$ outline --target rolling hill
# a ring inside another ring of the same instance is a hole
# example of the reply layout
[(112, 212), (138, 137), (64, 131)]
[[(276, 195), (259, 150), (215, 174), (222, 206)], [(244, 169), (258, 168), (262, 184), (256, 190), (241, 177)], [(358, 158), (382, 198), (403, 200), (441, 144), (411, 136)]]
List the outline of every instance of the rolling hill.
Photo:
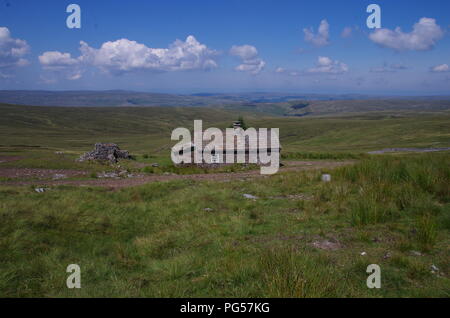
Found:
[(361, 113), (379, 111), (413, 111), (418, 112), (441, 111), (450, 109), (450, 96), (418, 96), (414, 97), (380, 96), (349, 94), (338, 95), (328, 94), (292, 94), (270, 93), (220, 94), (211, 94), (207, 93), (191, 95), (162, 94), (115, 90), (113, 91), (0, 91), (0, 103), (23, 105), (43, 106), (86, 107), (136, 107), (140, 106), (153, 107), (206, 107), (219, 108), (279, 116), (312, 116), (335, 115), (350, 113)]

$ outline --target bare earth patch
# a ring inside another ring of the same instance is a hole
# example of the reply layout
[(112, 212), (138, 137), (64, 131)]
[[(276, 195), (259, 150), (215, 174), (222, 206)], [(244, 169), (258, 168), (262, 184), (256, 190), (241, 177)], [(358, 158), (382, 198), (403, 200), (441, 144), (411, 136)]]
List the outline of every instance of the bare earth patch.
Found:
[(331, 250), (333, 251), (342, 248), (341, 244), (338, 242), (334, 240), (333, 241), (327, 240), (319, 240), (313, 242), (312, 245), (313, 246), (319, 249), (326, 250)]
[(11, 162), (13, 161), (17, 161), (22, 159), (22, 157), (18, 156), (0, 156), (0, 164), (3, 163)]
[(62, 179), (70, 177), (82, 176), (86, 176), (88, 172), (75, 170), (55, 169), (45, 169), (23, 168), (0, 168), (0, 177), (19, 179), (31, 179), (29, 178), (38, 179)]
[[(157, 182), (177, 180), (215, 181), (223, 181), (244, 180), (250, 178), (268, 177), (260, 174), (260, 169), (251, 171), (231, 173), (213, 173), (203, 174), (181, 175), (138, 175), (132, 178), (114, 179), (67, 180), (42, 180), (39, 184), (43, 186), (71, 185), (80, 186), (98, 186), (118, 189), (119, 188), (142, 185), (153, 182)], [(356, 161), (291, 161), (285, 163), (285, 166), (280, 169), (280, 172), (313, 170), (327, 168), (334, 168), (346, 165), (352, 164)], [(26, 170), (24, 171), (14, 171), (16, 173), (44, 175), (50, 178), (56, 174), (63, 174), (68, 176), (85, 175), (86, 172), (63, 170), (27, 169), (10, 169), (13, 170)], [(9, 181), (2, 184), (7, 185), (27, 185), (37, 182), (23, 181)], [(1, 171), (7, 169), (0, 169)]]

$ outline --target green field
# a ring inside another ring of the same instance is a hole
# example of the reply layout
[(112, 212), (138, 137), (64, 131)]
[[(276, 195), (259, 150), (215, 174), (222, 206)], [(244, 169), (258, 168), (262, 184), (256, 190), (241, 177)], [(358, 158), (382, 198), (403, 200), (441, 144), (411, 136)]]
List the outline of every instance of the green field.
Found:
[[(450, 152), (382, 155), (368, 156), (367, 151), (396, 147), (450, 147), (450, 113), (444, 110), (431, 112), (387, 111), (349, 114), (337, 117), (273, 117), (223, 109), (197, 108), (80, 108), (36, 107), (1, 105), (0, 110), (0, 157), (17, 156), (20, 160), (0, 163), (0, 169), (42, 168), (84, 170), (92, 173), (115, 168), (99, 164), (77, 163), (73, 160), (82, 153), (91, 150), (95, 142), (114, 142), (137, 157), (135, 162), (121, 163), (134, 172), (137, 164), (159, 163), (163, 166), (169, 164), (170, 134), (175, 127), (192, 127), (194, 119), (203, 119), (206, 126), (226, 127), (241, 114), (251, 127), (279, 128), (285, 161), (304, 159), (354, 160), (354, 164), (339, 168), (302, 171), (283, 171), (272, 177), (227, 182), (182, 180), (159, 182), (116, 190), (99, 187), (54, 186), (44, 193), (36, 193), (35, 188), (39, 183), (27, 185), (6, 185), (10, 180), (0, 180), (0, 297), (429, 297), (450, 297)], [(66, 287), (66, 266), (80, 264), (82, 289), (72, 290)], [(366, 268), (369, 264), (377, 264), (381, 267), (382, 289), (368, 289)], [(323, 183), (320, 178), (322, 173), (331, 173), (333, 182)], [(252, 194), (259, 199), (247, 200), (242, 194)]]

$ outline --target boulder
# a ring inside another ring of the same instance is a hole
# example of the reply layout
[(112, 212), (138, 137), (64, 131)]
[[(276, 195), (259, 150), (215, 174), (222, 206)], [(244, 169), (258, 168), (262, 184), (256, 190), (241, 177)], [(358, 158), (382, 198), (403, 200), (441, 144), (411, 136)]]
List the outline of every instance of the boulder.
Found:
[(78, 160), (80, 162), (92, 160), (98, 160), (109, 161), (112, 163), (117, 163), (119, 159), (132, 159), (127, 150), (121, 150), (116, 144), (110, 143), (96, 143), (94, 151), (88, 152), (81, 156)]

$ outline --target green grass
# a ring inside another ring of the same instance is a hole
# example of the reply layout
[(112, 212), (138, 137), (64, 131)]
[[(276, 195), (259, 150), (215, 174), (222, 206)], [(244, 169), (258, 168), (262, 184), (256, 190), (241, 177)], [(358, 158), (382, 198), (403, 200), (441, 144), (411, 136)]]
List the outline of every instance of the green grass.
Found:
[[(403, 156), (386, 156), (364, 159), (356, 165), (332, 170), (333, 182), (324, 184), (320, 180), (321, 171), (283, 173), (273, 177), (249, 181), (215, 183), (211, 182), (177, 181), (158, 183), (115, 191), (97, 188), (56, 187), (42, 194), (36, 193), (32, 187), (0, 187), (0, 296), (5, 297), (107, 297), (129, 297), (133, 296), (162, 297), (448, 297), (450, 265), (449, 198), (449, 155), (444, 153)], [(79, 290), (70, 290), (65, 287), (67, 265), (75, 263), (81, 266), (83, 287)], [(380, 264), (382, 271), (382, 290), (371, 290), (366, 287), (366, 267), (370, 264)], [(335, 240), (341, 245), (336, 251), (316, 249), (311, 243), (322, 240)], [(281, 197), (300, 193), (308, 195), (306, 200), (281, 199)], [(242, 193), (250, 193), (260, 197), (256, 201), (244, 199)], [(431, 264), (439, 268), (439, 274), (430, 273)], [(360, 207), (371, 207), (369, 202), (378, 208), (367, 212)], [(411, 250), (420, 250), (424, 256), (412, 256)]]
[(228, 111), (223, 109), (162, 107), (103, 107), (99, 108), (53, 107), (37, 107), (0, 105), (0, 152), (48, 152), (63, 151), (78, 155), (91, 150), (96, 142), (116, 142), (121, 148), (129, 150), (135, 155), (168, 158), (171, 148), (176, 142), (170, 140), (172, 130), (178, 127), (185, 127), (192, 129), (194, 119), (203, 119), (205, 128), (212, 127), (225, 128), (240, 115), (244, 117), (248, 125), (257, 128), (279, 128), (283, 153), (301, 156), (319, 156), (326, 153), (328, 157), (347, 155), (357, 156), (368, 151), (382, 149), (388, 147), (450, 147), (450, 113), (444, 111), (438, 114), (424, 113), (399, 112), (394, 115), (390, 112), (382, 112), (333, 117), (291, 118), (258, 116), (242, 111)]
[[(114, 191), (108, 189), (65, 186), (53, 187), (45, 193), (36, 193), (33, 186), (1, 186), (8, 178), (0, 179), (0, 297), (295, 297), (450, 297), (450, 193), (449, 152), (425, 154), (397, 154), (369, 156), (366, 151), (395, 147), (448, 147), (450, 143), (449, 114), (397, 113), (382, 112), (338, 117), (296, 118), (271, 118), (249, 115), (242, 112), (249, 126), (280, 128), (283, 160), (355, 160), (355, 165), (332, 170), (281, 173), (271, 177), (245, 181), (215, 182), (183, 180), (151, 184)], [(136, 161), (120, 162), (121, 168), (134, 173), (204, 173), (202, 169), (191, 167), (183, 169), (172, 166), (169, 156), (171, 146), (170, 133), (175, 127), (191, 127), (194, 119), (205, 119), (205, 126), (227, 127), (239, 114), (221, 109), (187, 108), (64, 108), (0, 106), (0, 156), (20, 156), (21, 160), (0, 163), (0, 168), (33, 168), (86, 170), (88, 178), (94, 178), (98, 172), (119, 169), (108, 164), (74, 162), (81, 153), (91, 150), (96, 141), (113, 141), (136, 156)], [(81, 265), (82, 287), (79, 291), (66, 289), (66, 267), (73, 263)], [(373, 290), (366, 287), (368, 264), (380, 264), (382, 271), (382, 290)], [(312, 244), (324, 241), (337, 242), (337, 250), (320, 250)], [(332, 173), (332, 183), (321, 183), (321, 173)], [(252, 167), (230, 166), (218, 170), (231, 172)], [(243, 193), (254, 194), (259, 200), (244, 199)], [(439, 268), (439, 273), (431, 273), (431, 264)], [(158, 168), (144, 166), (158, 163)]]

